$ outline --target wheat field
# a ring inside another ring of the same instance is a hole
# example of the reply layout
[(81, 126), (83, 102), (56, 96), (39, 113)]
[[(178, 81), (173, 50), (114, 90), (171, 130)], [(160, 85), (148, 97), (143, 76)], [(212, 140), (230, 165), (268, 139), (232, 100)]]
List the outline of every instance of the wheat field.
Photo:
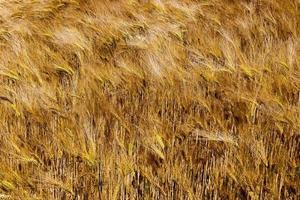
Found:
[(165, 200), (273, 200), (300, 200), (300, 0), (295, 0), (0, 0), (0, 199), (35, 200), (132, 200)]

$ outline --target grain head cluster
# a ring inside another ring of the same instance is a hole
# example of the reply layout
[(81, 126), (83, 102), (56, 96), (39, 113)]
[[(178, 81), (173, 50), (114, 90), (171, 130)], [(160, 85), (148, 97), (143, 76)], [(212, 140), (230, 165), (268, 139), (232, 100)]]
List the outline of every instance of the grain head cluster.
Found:
[(129, 200), (133, 199), (200, 200), (252, 200), (300, 199), (300, 0), (0, 0), (0, 199), (40, 200)]

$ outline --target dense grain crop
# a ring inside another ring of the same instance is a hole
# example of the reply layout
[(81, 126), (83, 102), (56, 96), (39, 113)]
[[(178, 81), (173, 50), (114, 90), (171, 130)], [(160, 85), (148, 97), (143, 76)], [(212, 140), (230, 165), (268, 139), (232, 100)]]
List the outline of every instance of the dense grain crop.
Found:
[(210, 199), (214, 200), (249, 199), (257, 200), (290, 199), (300, 199), (300, 0), (87, 0), (0, 0), (0, 199), (72, 199), (76, 200), (159, 199)]

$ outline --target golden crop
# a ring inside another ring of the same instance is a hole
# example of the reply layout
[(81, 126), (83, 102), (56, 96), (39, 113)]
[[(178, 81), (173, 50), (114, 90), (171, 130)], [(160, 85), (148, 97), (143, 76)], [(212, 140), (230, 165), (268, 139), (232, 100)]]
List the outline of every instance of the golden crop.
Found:
[(0, 199), (60, 199), (89, 200), (146, 199), (245, 200), (300, 199), (300, 0), (83, 0), (0, 0)]

